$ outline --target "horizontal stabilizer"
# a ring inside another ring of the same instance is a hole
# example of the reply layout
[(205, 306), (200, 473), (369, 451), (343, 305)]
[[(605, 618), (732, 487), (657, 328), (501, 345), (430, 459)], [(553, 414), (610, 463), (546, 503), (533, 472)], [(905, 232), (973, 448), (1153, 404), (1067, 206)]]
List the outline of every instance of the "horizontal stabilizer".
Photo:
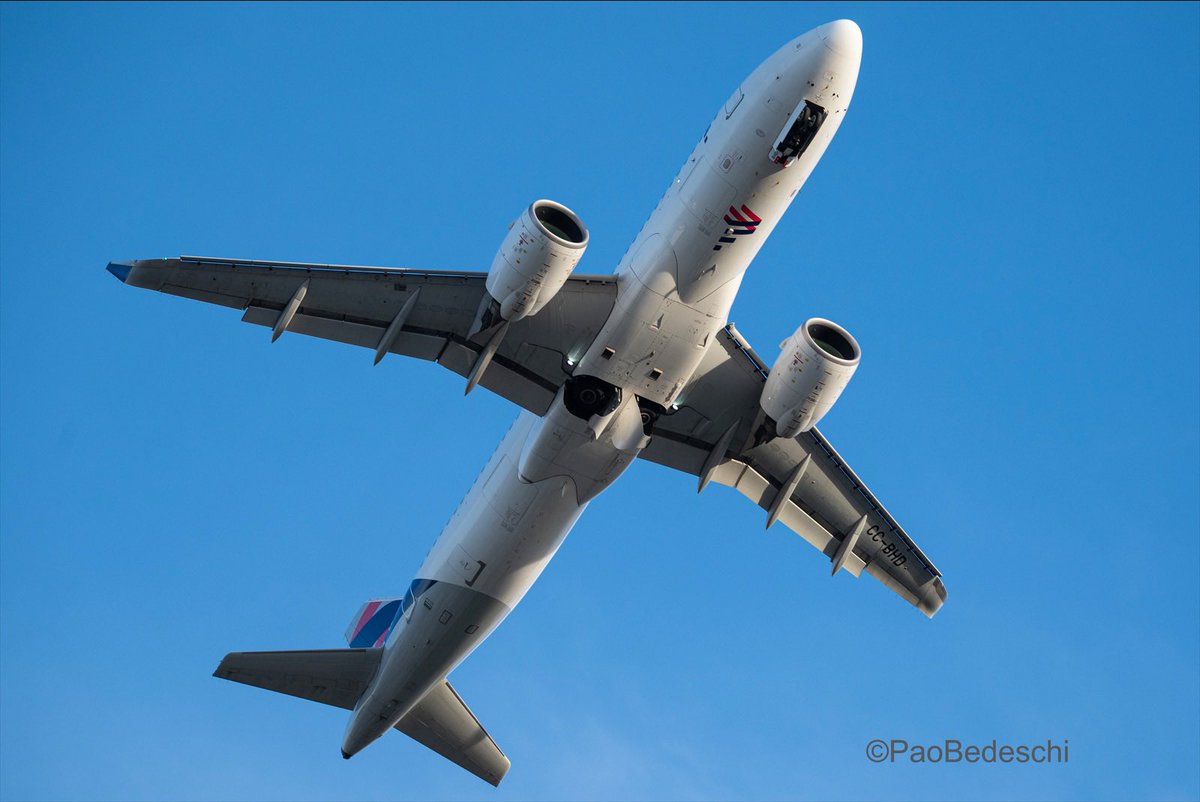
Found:
[(411, 712), (398, 723), (395, 728), (493, 785), (498, 785), (510, 767), (510, 762), (448, 682), (441, 682), (426, 694)]
[[(230, 653), (223, 659), (213, 676), (351, 710), (368, 687), (379, 665), (383, 650), (379, 648)], [(441, 682), (426, 694), (395, 728), (493, 785), (498, 785), (510, 766), (510, 762), (448, 682)]]
[(223, 659), (213, 676), (346, 709), (352, 710), (369, 685), (379, 665), (382, 649), (336, 649), (322, 650), (247, 652), (230, 653)]

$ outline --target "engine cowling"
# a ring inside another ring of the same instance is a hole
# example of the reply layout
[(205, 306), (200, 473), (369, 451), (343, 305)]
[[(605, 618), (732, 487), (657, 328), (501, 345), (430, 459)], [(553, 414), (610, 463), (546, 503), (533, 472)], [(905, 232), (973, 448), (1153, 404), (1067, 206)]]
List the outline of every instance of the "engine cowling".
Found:
[(588, 242), (588, 231), (580, 218), (566, 206), (550, 200), (541, 199), (532, 203), (512, 224), (494, 259), (486, 280), (487, 291), (500, 305), (500, 315), (504, 320), (516, 321), (540, 311), (554, 296), (564, 284), (585, 250)]
[(845, 329), (826, 319), (812, 317), (781, 344), (781, 352), (770, 372), (760, 399), (760, 406), (774, 422), (777, 436), (790, 437), (809, 430), (828, 412), (849, 382), (859, 363), (861, 352), (857, 342)]

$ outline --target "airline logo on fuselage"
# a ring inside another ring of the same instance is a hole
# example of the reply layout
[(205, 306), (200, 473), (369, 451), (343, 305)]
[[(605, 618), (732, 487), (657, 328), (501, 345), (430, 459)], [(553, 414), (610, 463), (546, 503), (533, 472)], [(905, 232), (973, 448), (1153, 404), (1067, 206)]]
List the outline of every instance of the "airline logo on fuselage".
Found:
[(713, 248), (714, 251), (720, 251), (724, 245), (734, 243), (737, 237), (755, 234), (757, 226), (763, 221), (749, 207), (743, 204), (740, 208), (740, 212), (734, 206), (730, 206), (724, 220), (728, 227)]

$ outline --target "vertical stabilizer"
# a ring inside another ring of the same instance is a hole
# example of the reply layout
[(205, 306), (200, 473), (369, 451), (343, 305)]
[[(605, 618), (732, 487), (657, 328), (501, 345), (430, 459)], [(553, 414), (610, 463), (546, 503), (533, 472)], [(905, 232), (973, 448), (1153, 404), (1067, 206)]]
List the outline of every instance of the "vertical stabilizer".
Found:
[(362, 605), (351, 621), (346, 633), (346, 641), (352, 648), (364, 648), (381, 647), (402, 613), (402, 597), (391, 597), (369, 600)]

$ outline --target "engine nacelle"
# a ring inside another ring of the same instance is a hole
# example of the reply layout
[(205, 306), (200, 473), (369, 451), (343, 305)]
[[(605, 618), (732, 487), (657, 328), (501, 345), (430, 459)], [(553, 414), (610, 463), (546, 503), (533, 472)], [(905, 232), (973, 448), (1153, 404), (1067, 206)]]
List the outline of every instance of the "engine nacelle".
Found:
[(861, 351), (856, 341), (845, 329), (826, 319), (812, 318), (807, 321), (790, 337), (781, 343), (781, 352), (770, 372), (760, 399), (760, 406), (774, 422), (777, 436), (790, 438), (813, 427), (828, 412), (847, 385), (859, 362)]
[(486, 280), (487, 291), (500, 305), (500, 315), (504, 320), (516, 321), (540, 311), (561, 288), (584, 252), (588, 242), (588, 231), (579, 217), (567, 207), (554, 201), (542, 199), (531, 204), (512, 225), (494, 259)]

